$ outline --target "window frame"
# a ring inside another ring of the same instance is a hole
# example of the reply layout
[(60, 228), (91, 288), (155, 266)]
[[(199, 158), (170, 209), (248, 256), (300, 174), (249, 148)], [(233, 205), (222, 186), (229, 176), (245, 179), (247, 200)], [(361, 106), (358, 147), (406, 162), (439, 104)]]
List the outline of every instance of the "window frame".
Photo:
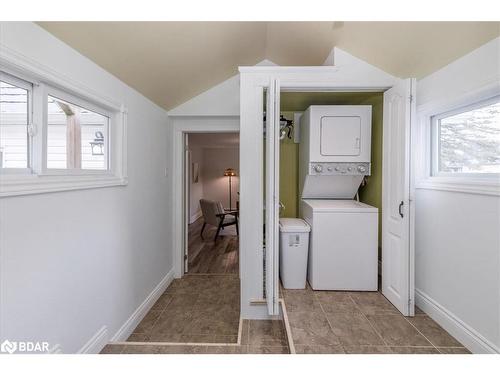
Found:
[(31, 174), (33, 166), (33, 101), (34, 85), (29, 81), (11, 74), (10, 73), (0, 69), (0, 80), (16, 87), (18, 87), (27, 91), (27, 125), (26, 129), (27, 145), (26, 156), (27, 160), (27, 164), (26, 168), (10, 168), (0, 167), (0, 175), (4, 176), (7, 175)]
[[(0, 198), (4, 197), (96, 188), (119, 186), (124, 186), (128, 185), (127, 166), (127, 125), (128, 111), (124, 104), (119, 103), (84, 83), (75, 80), (29, 58), (13, 53), (7, 49), (0, 49), (0, 72), (27, 82), (32, 85), (32, 118), (30, 130), (31, 135), (30, 156), (31, 161), (30, 168), (26, 170), (16, 171), (12, 169), (2, 168), (6, 173), (0, 173)], [(64, 92), (64, 98), (75, 98), (74, 104), (99, 112), (105, 111), (109, 115), (108, 138), (108, 170), (101, 170), (82, 169), (76, 170), (62, 170), (56, 173), (51, 169), (47, 170), (46, 165), (47, 127), (46, 119), (47, 105), (47, 92)]]
[(430, 172), (431, 177), (443, 177), (447, 178), (489, 180), (495, 181), (500, 179), (500, 173), (485, 173), (475, 172), (463, 173), (443, 172), (439, 170), (440, 135), (440, 120), (449, 117), (476, 109), (481, 108), (500, 101), (500, 95), (496, 95), (491, 97), (479, 100), (472, 103), (460, 106), (435, 115), (430, 116), (430, 142), (431, 148), (430, 163), (431, 161)]

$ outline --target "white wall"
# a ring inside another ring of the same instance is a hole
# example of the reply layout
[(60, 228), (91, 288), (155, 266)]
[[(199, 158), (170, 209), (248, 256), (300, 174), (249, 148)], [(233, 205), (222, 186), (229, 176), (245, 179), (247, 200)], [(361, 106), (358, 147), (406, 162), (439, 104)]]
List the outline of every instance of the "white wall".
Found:
[[(447, 190), (446, 186), (433, 186), (425, 174), (416, 182), (415, 201), (416, 225), (415, 230), (416, 284), (417, 305), (429, 314), (471, 350), (475, 352), (500, 352), (500, 196)], [(418, 82), (417, 100), (419, 113), (427, 112), (431, 108), (443, 108), (448, 103), (462, 103), (483, 90), (500, 92), (500, 41), (496, 39)], [(421, 152), (426, 152), (423, 142), (418, 145)], [(416, 166), (425, 170), (421, 164)]]
[[(229, 178), (223, 176), (225, 168), (231, 168), (235, 169), (237, 176), (239, 176), (239, 148), (203, 148), (203, 164), (202, 168), (203, 184), (203, 190), (204, 198), (221, 202), (225, 208), (229, 208)], [(239, 177), (236, 177), (232, 177), (232, 187), (231, 191), (232, 199), (232, 208), (235, 209), (238, 198), (239, 184)]]
[(78, 352), (102, 327), (107, 329), (98, 344), (110, 339), (167, 274), (172, 269), (171, 226), (169, 200), (170, 185), (165, 175), (167, 163), (167, 113), (126, 85), (33, 23), (0, 23), (0, 48), (7, 47), (24, 56), (95, 89), (103, 95), (123, 104), (128, 108), (128, 186), (4, 198), (0, 199), (0, 340), (48, 340), (51, 346), (59, 345), (62, 352), (69, 353)]

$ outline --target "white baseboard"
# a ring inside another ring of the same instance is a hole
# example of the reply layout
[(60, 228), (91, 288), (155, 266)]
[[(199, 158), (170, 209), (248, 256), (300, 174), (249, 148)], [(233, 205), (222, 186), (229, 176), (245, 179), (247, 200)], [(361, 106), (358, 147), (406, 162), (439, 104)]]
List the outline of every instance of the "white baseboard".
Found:
[(189, 225), (193, 223), (201, 217), (202, 217), (202, 212), (200, 209), (199, 211), (190, 217)]
[(500, 353), (500, 349), (494, 344), (487, 339), (434, 300), (423, 292), (417, 289), (415, 291), (416, 305), (440, 325), (457, 340), (473, 353), (489, 353), (496, 354)]
[(99, 329), (89, 341), (78, 351), (78, 354), (98, 354), (104, 347), (108, 341), (108, 335), (107, 328), (108, 327), (104, 326)]
[(174, 279), (174, 269), (171, 269), (166, 275), (135, 311), (133, 313), (114, 335), (111, 340), (113, 342), (127, 341), (127, 339), (144, 317), (150, 309)]

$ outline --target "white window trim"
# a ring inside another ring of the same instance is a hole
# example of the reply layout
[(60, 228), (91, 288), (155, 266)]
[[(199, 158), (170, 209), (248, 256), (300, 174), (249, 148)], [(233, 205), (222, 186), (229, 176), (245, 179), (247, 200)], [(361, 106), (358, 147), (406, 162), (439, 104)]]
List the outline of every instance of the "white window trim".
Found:
[(10, 74), (7, 72), (3, 72), (0, 68), (0, 77), (2, 81), (20, 88), (26, 90), (28, 94), (27, 100), (28, 102), (27, 114), (28, 116), (27, 133), (26, 135), (28, 139), (27, 150), (27, 168), (0, 168), (0, 176), (6, 174), (29, 174), (32, 172), (33, 158), (33, 139), (32, 135), (33, 129), (33, 89), (34, 85), (30, 82)]
[(448, 191), (475, 194), (500, 196), (500, 175), (496, 174), (483, 175), (478, 173), (470, 174), (457, 174), (445, 173), (433, 174), (433, 168), (435, 149), (433, 138), (433, 120), (456, 112), (460, 112), (464, 109), (471, 108), (500, 96), (500, 82), (495, 80), (475, 91), (441, 101), (428, 102), (418, 108), (418, 127), (414, 132), (414, 147), (416, 151), (413, 162), (415, 185), (415, 189), (422, 189)]
[[(45, 193), (116, 186), (124, 186), (128, 184), (127, 169), (127, 110), (123, 104), (119, 104), (103, 96), (92, 88), (65, 76), (56, 71), (12, 50), (6, 46), (0, 44), (0, 70), (33, 84), (33, 115), (32, 160), (27, 174), (22, 171), (9, 171), (0, 175), (0, 197)], [(65, 93), (65, 97), (73, 97), (80, 103), (85, 103), (85, 107), (91, 110), (95, 108), (104, 109), (110, 117), (109, 137), (109, 169), (105, 171), (82, 170), (65, 173), (53, 173), (45, 168), (46, 158), (45, 154), (46, 142), (46, 132), (43, 127), (46, 116), (46, 105), (41, 108), (36, 107), (43, 104), (42, 99), (49, 86), (51, 90), (59, 90)]]

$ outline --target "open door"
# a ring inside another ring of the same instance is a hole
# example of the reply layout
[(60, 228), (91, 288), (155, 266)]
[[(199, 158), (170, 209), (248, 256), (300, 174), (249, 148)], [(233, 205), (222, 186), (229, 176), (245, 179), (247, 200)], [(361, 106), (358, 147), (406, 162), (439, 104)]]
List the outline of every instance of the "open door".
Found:
[(383, 126), (383, 170), (382, 193), (382, 292), (391, 303), (405, 316), (414, 316), (414, 256), (410, 241), (410, 161), (411, 155), (410, 144), (410, 134), (411, 124), (415, 119), (415, 90), (416, 84), (414, 79), (402, 80), (395, 86), (384, 93)]
[(190, 219), (190, 165), (191, 155), (189, 149), (189, 138), (188, 134), (184, 134), (184, 211), (184, 242), (183, 240), (184, 248), (184, 273), (188, 273), (188, 238)]
[(265, 293), (268, 310), (269, 315), (279, 315), (279, 306), (278, 302), (279, 296), (279, 189), (279, 148), (280, 144), (279, 133), (280, 96), (279, 81), (272, 79), (267, 92), (265, 134), (265, 234)]

